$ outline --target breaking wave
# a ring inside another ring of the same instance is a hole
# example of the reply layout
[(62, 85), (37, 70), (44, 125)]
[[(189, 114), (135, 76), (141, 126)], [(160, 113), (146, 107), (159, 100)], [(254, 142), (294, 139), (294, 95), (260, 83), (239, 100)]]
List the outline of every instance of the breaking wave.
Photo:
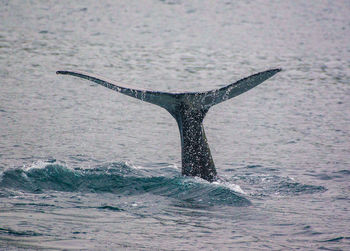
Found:
[(2, 173), (0, 183), (0, 189), (7, 189), (24, 191), (35, 193), (42, 193), (48, 190), (71, 192), (106, 193), (111, 193), (126, 196), (130, 196), (148, 193), (172, 198), (184, 201), (193, 202), (209, 205), (223, 205), (246, 206), (252, 203), (240, 193), (240, 188), (218, 183), (210, 183), (198, 178), (184, 177), (177, 175), (168, 177), (159, 175), (154, 176), (147, 171), (137, 167), (133, 167), (125, 163), (115, 163), (90, 169), (72, 169), (59, 164), (46, 164), (29, 168), (22, 168), (8, 169)]

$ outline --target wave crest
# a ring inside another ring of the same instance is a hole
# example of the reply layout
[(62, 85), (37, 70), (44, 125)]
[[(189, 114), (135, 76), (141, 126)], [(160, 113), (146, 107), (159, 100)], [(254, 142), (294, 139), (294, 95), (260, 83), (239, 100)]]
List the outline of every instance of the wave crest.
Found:
[(172, 198), (188, 202), (202, 203), (206, 205), (216, 205), (221, 204), (225, 205), (246, 206), (251, 204), (250, 201), (232, 189), (224, 185), (217, 184), (213, 184), (198, 178), (175, 176), (170, 177), (164, 176), (152, 176), (145, 170), (134, 168), (126, 163), (114, 163), (107, 166), (103, 166), (90, 169), (73, 169), (57, 164), (49, 164), (26, 168), (8, 169), (2, 173), (2, 178), (0, 182), (0, 188), (4, 188), (39, 193), (49, 190), (71, 192), (110, 193), (127, 196), (148, 193)]

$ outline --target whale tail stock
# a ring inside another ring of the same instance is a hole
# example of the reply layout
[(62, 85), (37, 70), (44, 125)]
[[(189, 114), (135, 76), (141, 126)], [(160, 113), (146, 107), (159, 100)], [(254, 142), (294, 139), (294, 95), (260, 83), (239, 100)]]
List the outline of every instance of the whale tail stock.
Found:
[(120, 85), (114, 81), (109, 80), (92, 74), (78, 71), (57, 71), (56, 74), (70, 75), (89, 80), (113, 90), (121, 93), (159, 106), (167, 110), (176, 120), (179, 128), (181, 140), (182, 154), (182, 174), (189, 176), (197, 176), (202, 178), (211, 182), (217, 179), (217, 174), (208, 143), (205, 134), (203, 124), (203, 120), (210, 107), (239, 95), (253, 88), (282, 70), (280, 69), (272, 69), (249, 76), (222, 88), (204, 92), (196, 92), (174, 93), (162, 92), (138, 89)]

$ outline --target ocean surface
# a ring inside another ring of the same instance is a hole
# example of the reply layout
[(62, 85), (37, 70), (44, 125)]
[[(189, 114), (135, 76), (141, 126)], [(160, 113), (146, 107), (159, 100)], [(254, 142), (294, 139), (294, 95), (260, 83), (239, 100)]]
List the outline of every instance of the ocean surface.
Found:
[[(257, 1), (186, 1), (180, 0), (144, 1), (12, 1), (0, 0), (0, 250), (209, 250), (350, 250), (350, 1), (261, 0)], [(176, 122), (164, 109), (117, 93), (87, 81), (67, 76), (56, 75), (56, 70), (81, 70), (101, 75), (127, 85), (147, 89), (173, 92), (209, 90), (225, 86), (249, 75), (273, 68), (283, 68), (282, 72), (246, 93), (211, 108), (203, 122), (219, 177), (218, 182), (210, 183), (202, 179), (181, 176), (180, 138)]]

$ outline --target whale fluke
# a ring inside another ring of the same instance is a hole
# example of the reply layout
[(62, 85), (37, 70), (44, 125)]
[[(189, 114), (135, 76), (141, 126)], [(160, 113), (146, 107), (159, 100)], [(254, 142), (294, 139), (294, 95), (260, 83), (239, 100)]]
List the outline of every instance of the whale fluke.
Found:
[(129, 86), (123, 86), (114, 81), (93, 74), (80, 71), (57, 71), (56, 74), (70, 75), (78, 77), (89, 80), (113, 90), (132, 97), (154, 104), (158, 105), (165, 108), (171, 106), (170, 100), (173, 98), (171, 93), (161, 92), (155, 91), (151, 91), (140, 89), (133, 88)]
[(217, 89), (205, 92), (196, 92), (174, 93), (145, 90), (120, 85), (116, 82), (88, 73), (77, 71), (56, 71), (57, 74), (71, 75), (89, 80), (113, 90), (121, 93), (159, 106), (167, 110), (176, 120), (179, 128), (181, 140), (182, 152), (182, 174), (189, 176), (197, 176), (202, 178), (211, 182), (217, 179), (217, 174), (208, 143), (205, 134), (203, 124), (203, 120), (210, 107), (239, 95), (253, 88), (282, 70), (280, 69), (272, 69), (252, 75), (227, 86)]

